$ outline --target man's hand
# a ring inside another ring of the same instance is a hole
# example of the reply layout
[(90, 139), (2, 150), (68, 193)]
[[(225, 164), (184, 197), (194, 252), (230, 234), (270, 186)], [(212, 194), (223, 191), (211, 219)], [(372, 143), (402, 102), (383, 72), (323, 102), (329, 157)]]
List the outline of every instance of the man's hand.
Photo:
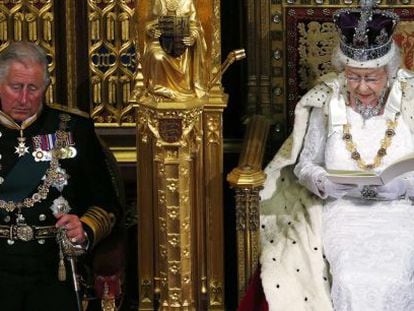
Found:
[(66, 230), (66, 234), (68, 238), (72, 243), (79, 244), (83, 244), (86, 240), (86, 235), (81, 222), (78, 216), (77, 215), (69, 214), (59, 214), (55, 216), (58, 220), (56, 223), (56, 227), (65, 229)]

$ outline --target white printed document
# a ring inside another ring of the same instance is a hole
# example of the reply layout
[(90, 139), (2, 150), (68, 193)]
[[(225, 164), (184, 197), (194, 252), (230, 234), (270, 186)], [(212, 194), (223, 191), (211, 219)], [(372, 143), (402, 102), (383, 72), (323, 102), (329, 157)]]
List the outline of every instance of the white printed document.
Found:
[(391, 164), (382, 171), (377, 173), (372, 171), (362, 171), (340, 170), (327, 170), (328, 174), (327, 176), (330, 181), (337, 183), (346, 184), (369, 185), (383, 185), (387, 183), (393, 179), (410, 171), (414, 171), (414, 153), (410, 153), (409, 155), (403, 157), (395, 162)]

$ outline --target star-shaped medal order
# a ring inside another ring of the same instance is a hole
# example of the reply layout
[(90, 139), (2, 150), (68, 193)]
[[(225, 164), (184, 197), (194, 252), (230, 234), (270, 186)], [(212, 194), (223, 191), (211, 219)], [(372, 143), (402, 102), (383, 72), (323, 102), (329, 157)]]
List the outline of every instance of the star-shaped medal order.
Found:
[(15, 147), (15, 153), (17, 153), (19, 157), (21, 157), (25, 155), (23, 154), (29, 153), (28, 147), (25, 144), (25, 137), (19, 137), (18, 140), (18, 145), (19, 146)]

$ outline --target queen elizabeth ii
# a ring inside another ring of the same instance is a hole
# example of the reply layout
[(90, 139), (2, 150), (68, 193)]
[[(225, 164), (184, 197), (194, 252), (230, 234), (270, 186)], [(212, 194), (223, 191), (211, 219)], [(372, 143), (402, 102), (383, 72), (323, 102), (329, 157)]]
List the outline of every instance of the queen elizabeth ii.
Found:
[(328, 180), (327, 170), (347, 170), (380, 171), (403, 156), (414, 152), (414, 73), (400, 68), (399, 50), (391, 38), (399, 18), (392, 12), (373, 8), (373, 3), (362, 1), (360, 8), (340, 9), (333, 15), (340, 37), (338, 48), (333, 52), (332, 63), (338, 71), (321, 77), (321, 81), (302, 98), (296, 107), (294, 131), (265, 170), (268, 176), (261, 197), (261, 279), (269, 310), (414, 310), (414, 210), (410, 199), (414, 192), (414, 174), (408, 172), (381, 186), (338, 184)]

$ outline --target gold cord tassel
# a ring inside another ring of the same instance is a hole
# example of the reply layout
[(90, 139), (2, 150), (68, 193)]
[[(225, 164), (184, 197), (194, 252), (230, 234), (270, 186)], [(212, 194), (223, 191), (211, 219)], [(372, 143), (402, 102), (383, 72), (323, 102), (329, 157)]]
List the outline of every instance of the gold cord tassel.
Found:
[(65, 266), (63, 253), (60, 247), (59, 255), (60, 259), (59, 258), (58, 276), (59, 281), (66, 281), (66, 270)]

